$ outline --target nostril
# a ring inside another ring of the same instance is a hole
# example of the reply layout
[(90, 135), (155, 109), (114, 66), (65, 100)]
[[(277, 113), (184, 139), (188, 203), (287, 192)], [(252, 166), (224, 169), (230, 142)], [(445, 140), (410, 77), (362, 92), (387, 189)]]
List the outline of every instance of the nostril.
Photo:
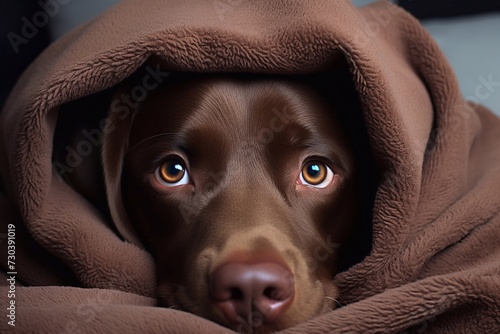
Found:
[(243, 292), (240, 288), (236, 287), (234, 287), (229, 289), (230, 294), (230, 298), (228, 299), (237, 300), (243, 300), (244, 296)]
[(282, 301), (286, 299), (287, 297), (285, 293), (281, 290), (279, 288), (273, 287), (268, 287), (264, 289), (263, 294), (266, 297), (272, 300), (278, 301)]
[(259, 263), (249, 264), (234, 262), (230, 262), (220, 266), (213, 271), (210, 276), (209, 289), (209, 293), (214, 304), (224, 315), (230, 322), (236, 322), (240, 319), (247, 319), (252, 313), (257, 311), (263, 318), (263, 322), (272, 322), (287, 309), (294, 299), (294, 285), (292, 273), (286, 268), (276, 263)]

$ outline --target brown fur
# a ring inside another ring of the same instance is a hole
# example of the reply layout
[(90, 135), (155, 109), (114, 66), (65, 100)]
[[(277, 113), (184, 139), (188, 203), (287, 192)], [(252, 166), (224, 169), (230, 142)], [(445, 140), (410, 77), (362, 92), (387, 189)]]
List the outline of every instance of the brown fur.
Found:
[[(345, 242), (350, 228), (357, 217), (356, 166), (353, 150), (344, 129), (329, 100), (310, 85), (295, 80), (243, 78), (206, 75), (174, 80), (151, 94), (135, 114), (126, 120), (129, 133), (113, 131), (104, 145), (106, 178), (112, 214), (124, 217), (140, 237), (142, 243), (152, 254), (156, 262), (159, 299), (164, 306), (175, 307), (200, 315), (237, 330), (248, 325), (243, 321), (237, 324), (228, 322), (219, 310), (211, 304), (207, 278), (218, 266), (229, 261), (265, 261), (273, 259), (286, 263), (293, 275), (295, 296), (291, 306), (273, 322), (258, 326), (257, 331), (263, 333), (289, 327), (322, 313), (333, 307), (338, 292), (332, 280), (338, 269), (338, 245)], [(163, 187), (155, 180), (154, 171), (160, 162), (175, 154), (184, 158), (191, 179), (189, 184), (172, 188)], [(311, 158), (325, 162), (335, 174), (333, 182), (325, 188), (319, 189), (298, 183), (298, 179), (303, 163)]]

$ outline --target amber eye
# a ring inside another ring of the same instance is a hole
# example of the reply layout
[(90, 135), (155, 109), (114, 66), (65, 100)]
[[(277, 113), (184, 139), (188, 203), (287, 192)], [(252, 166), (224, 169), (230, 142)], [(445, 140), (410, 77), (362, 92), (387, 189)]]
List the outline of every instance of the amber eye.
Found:
[(188, 173), (184, 162), (180, 159), (171, 159), (163, 162), (157, 169), (155, 173), (156, 179), (163, 185), (169, 187), (183, 185), (188, 183), (189, 181)]
[(304, 164), (301, 171), (300, 178), (301, 183), (305, 185), (309, 185), (318, 188), (323, 188), (329, 185), (334, 177), (333, 173), (329, 167), (325, 164), (321, 162), (317, 161), (311, 161)]

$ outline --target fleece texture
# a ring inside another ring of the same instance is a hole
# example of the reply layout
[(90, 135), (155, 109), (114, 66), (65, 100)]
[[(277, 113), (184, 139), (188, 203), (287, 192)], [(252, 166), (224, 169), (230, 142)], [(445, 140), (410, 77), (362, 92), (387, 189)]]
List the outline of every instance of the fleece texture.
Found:
[[(228, 329), (188, 313), (156, 307), (154, 297), (155, 273), (151, 256), (133, 242), (133, 236), (119, 230), (97, 205), (61, 178), (62, 170), (53, 164), (55, 130), (61, 107), (73, 101), (97, 94), (119, 84), (148, 63), (149, 85), (161, 80), (167, 71), (216, 72), (242, 72), (287, 74), (314, 73), (328, 68), (342, 58), (346, 61), (361, 104), (372, 152), (380, 171), (373, 211), (372, 252), (361, 262), (336, 276), (342, 307), (286, 331), (282, 333), (466, 333), (500, 333), (500, 120), (484, 107), (466, 102), (462, 97), (454, 73), (433, 40), (412, 16), (387, 1), (360, 8), (345, 0), (280, 0), (268, 1), (124, 0), (97, 18), (77, 28), (53, 44), (23, 73), (0, 115), (0, 195), (2, 284), (9, 286), (1, 288), (1, 333), (119, 332), (124, 333), (231, 333)], [(5, 298), (11, 288), (6, 246), (9, 225), (16, 230), (15, 287), (16, 327), (8, 325), (5, 313), (11, 298)]]

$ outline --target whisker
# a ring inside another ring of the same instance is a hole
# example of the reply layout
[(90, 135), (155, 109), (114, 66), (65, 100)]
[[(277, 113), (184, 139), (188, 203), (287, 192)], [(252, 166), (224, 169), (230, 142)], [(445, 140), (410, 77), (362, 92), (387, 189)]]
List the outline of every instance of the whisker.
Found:
[(335, 302), (339, 307), (340, 307), (344, 306), (336, 299), (335, 298), (326, 296), (325, 299)]

